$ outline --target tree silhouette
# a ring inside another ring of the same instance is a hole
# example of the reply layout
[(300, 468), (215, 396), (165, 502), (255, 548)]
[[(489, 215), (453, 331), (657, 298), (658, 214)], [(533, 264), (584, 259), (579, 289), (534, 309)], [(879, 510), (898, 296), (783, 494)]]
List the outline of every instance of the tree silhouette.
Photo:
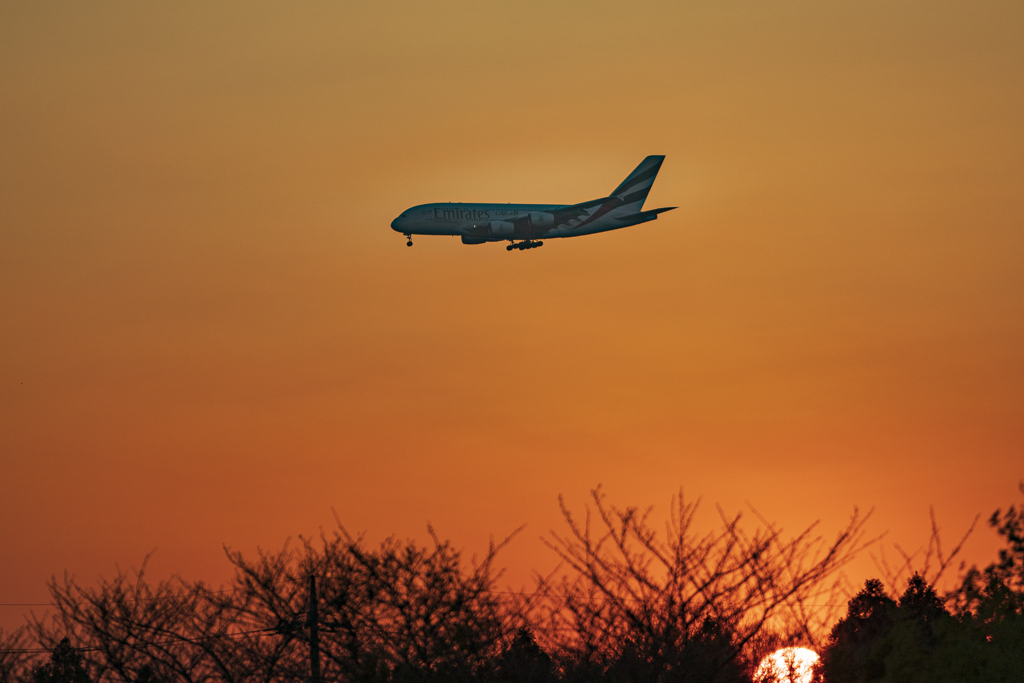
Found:
[[(41, 647), (75, 656), (94, 683), (306, 683), (310, 669), (310, 576), (316, 576), (319, 649), (323, 680), (355, 683), (565, 681), (749, 681), (756, 661), (776, 645), (823, 643), (830, 614), (816, 605), (833, 602), (834, 574), (863, 546), (864, 517), (856, 514), (830, 543), (814, 535), (814, 525), (791, 538), (756, 514), (752, 531), (720, 510), (720, 527), (702, 534), (692, 527), (697, 504), (676, 498), (665, 535), (656, 533), (646, 512), (610, 505), (598, 488), (582, 524), (562, 505), (569, 533), (548, 535), (547, 543), (562, 559), (560, 582), (540, 578), (531, 595), (500, 591), (497, 556), (511, 539), (490, 546), (480, 559), (468, 558), (430, 529), (430, 543), (390, 538), (373, 547), (338, 524), (336, 531), (250, 556), (225, 548), (236, 572), (228, 585), (216, 588), (176, 577), (153, 583), (143, 567), (84, 586), (68, 575), (49, 582), (56, 613), (33, 621), (30, 634)], [(30, 680), (25, 657), (12, 646), (0, 661), (7, 683), (49, 683)]]
[(15, 683), (23, 678), (33, 655), (29, 652), (30, 644), (27, 629), (23, 627), (10, 632), (0, 629), (0, 683)]
[(596, 522), (589, 506), (582, 524), (562, 503), (562, 511), (570, 532), (565, 536), (552, 532), (547, 542), (574, 573), (566, 577), (552, 594), (544, 644), (563, 662), (563, 673), (581, 680), (603, 675), (609, 680), (738, 680), (750, 674), (769, 640), (789, 640), (814, 643), (823, 641), (822, 613), (812, 606), (831, 591), (827, 580), (863, 546), (863, 518), (855, 512), (848, 525), (830, 544), (813, 535), (814, 525), (792, 538), (758, 516), (761, 524), (750, 534), (741, 525), (741, 514), (729, 518), (719, 509), (721, 524), (717, 530), (701, 536), (692, 529), (698, 503), (686, 503), (681, 492), (674, 502), (664, 538), (649, 523), (651, 510), (619, 509), (609, 503), (599, 488), (591, 492)]
[[(998, 561), (990, 564), (983, 571), (973, 566), (965, 575), (959, 588), (949, 596), (959, 614), (970, 613), (986, 624), (990, 625), (1024, 615), (1024, 505), (1019, 509), (1011, 505), (1005, 513), (998, 508), (989, 519), (989, 523), (1005, 541), (1005, 547), (999, 551)], [(1024, 494), (1024, 481), (1018, 487)]]
[(885, 672), (884, 660), (887, 654), (885, 639), (894, 625), (898, 606), (896, 601), (889, 598), (881, 581), (872, 578), (866, 582), (864, 588), (849, 601), (847, 616), (835, 625), (831, 633), (829, 644), (821, 661), (821, 666), (828, 681), (835, 683), (881, 680)]
[(228, 552), (236, 568), (236, 591), (231, 598), (236, 622), (248, 629), (280, 633), (279, 643), (287, 643), (280, 658), (282, 674), (297, 677), (302, 666), (307, 634), (302, 625), (306, 609), (306, 579), (312, 572), (318, 576), (320, 650), (326, 679), (367, 681), (434, 678), (468, 681), (490, 672), (519, 629), (525, 626), (524, 600), (502, 594), (495, 585), (501, 572), (495, 568), (495, 557), (507, 541), (491, 546), (481, 562), (464, 562), (459, 552), (431, 532), (433, 544), (423, 548), (413, 542), (388, 539), (372, 550), (340, 527), (332, 537), (322, 536), (320, 549), (306, 541), (301, 549), (261, 555), (251, 562), (238, 553)]
[(140, 680), (170, 680), (199, 683), (214, 679), (234, 683), (245, 679), (246, 669), (233, 642), (236, 629), (232, 617), (210, 588), (201, 582), (191, 583), (176, 577), (153, 585), (146, 579), (147, 558), (140, 569), (130, 574), (120, 572), (112, 579), (101, 579), (96, 587), (82, 587), (68, 574), (59, 582), (55, 577), (50, 583), (50, 593), (58, 612), (52, 619), (36, 619), (32, 625), (37, 639), (44, 647), (52, 648), (68, 637), (83, 647), (83, 657), (96, 681), (119, 681), (134, 683)]
[(521, 628), (508, 648), (501, 655), (497, 663), (495, 679), (501, 683), (514, 683), (520, 681), (529, 681), (533, 683), (544, 683), (556, 680), (553, 661), (549, 655), (540, 648), (529, 628)]
[(862, 591), (850, 601), (848, 615), (833, 628), (831, 640), (822, 657), (821, 672), (826, 683), (879, 682), (922, 683), (1019, 681), (1024, 663), (1024, 638), (1008, 629), (1007, 622), (1001, 622), (1001, 629), (983, 631), (970, 615), (955, 616), (949, 613), (934, 588), (920, 574), (914, 574), (898, 602), (890, 599), (879, 580), (868, 581)]
[(53, 648), (49, 662), (37, 666), (33, 669), (31, 677), (32, 683), (92, 683), (83, 664), (81, 655), (71, 646), (69, 639), (64, 638)]
[(310, 541), (272, 553), (259, 552), (251, 561), (236, 551), (226, 551), (237, 571), (231, 586), (219, 590), (175, 578), (153, 584), (146, 579), (146, 565), (132, 574), (121, 573), (92, 587), (81, 586), (71, 577), (49, 583), (58, 614), (32, 624), (38, 642), (62, 650), (69, 636), (82, 645), (85, 661), (99, 683), (150, 683), (154, 681), (253, 683), (306, 680), (309, 671), (308, 576), (317, 575), (320, 646), (325, 680), (362, 681), (440, 680), (473, 681), (495, 676), (500, 667), (528, 666), (527, 657), (543, 661), (523, 638), (532, 598), (506, 595), (497, 590), (495, 557), (504, 544), (492, 545), (481, 561), (466, 562), (457, 550), (431, 532), (433, 543), (425, 547), (391, 538), (372, 549), (340, 527), (333, 536), (321, 536), (319, 548)]

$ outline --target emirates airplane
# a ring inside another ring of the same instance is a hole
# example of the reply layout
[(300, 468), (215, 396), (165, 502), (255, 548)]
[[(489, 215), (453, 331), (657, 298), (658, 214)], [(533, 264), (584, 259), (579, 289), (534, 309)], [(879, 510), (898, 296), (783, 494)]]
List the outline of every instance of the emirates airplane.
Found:
[(542, 239), (575, 237), (624, 228), (657, 219), (658, 214), (677, 208), (669, 207), (643, 211), (643, 205), (665, 158), (659, 155), (653, 155), (645, 158), (637, 167), (609, 196), (571, 205), (469, 203), (437, 203), (420, 205), (409, 208), (391, 223), (392, 229), (406, 236), (408, 246), (412, 246), (412, 235), (439, 235), (460, 236), (463, 244), (509, 241), (507, 251), (530, 249), (544, 245)]

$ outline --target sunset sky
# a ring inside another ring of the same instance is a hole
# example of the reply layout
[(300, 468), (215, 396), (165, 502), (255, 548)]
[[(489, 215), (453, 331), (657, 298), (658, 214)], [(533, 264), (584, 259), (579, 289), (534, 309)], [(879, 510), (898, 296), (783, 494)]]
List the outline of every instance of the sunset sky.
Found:
[[(154, 575), (225, 580), (224, 544), (249, 552), (334, 526), (333, 510), (352, 531), (425, 539), (427, 523), (471, 553), (526, 523), (504, 558), (516, 586), (555, 563), (537, 537), (559, 526), (558, 494), (578, 509), (597, 483), (619, 504), (666, 506), (678, 488), (704, 499), (707, 525), (718, 502), (731, 512), (750, 504), (792, 532), (819, 520), (833, 535), (856, 507), (876, 509), (868, 530), (913, 549), (927, 542), (929, 504), (952, 542), (978, 515), (1019, 501), (1024, 457), (1024, 8), (1021, 2), (592, 2), (7, 2), (0, 6), (0, 603), (47, 601), (46, 579), (70, 571), (85, 583), (153, 556)], [(408, 206), (435, 201), (574, 203), (606, 195), (648, 154), (667, 155), (647, 206), (679, 206), (653, 223), (520, 252), (421, 236), (410, 249), (388, 223)], [(981, 527), (965, 550), (970, 561), (989, 562), (997, 542)], [(2, 608), (0, 627), (21, 624), (22, 608)], [(859, 583), (873, 570), (867, 558), (850, 570)]]

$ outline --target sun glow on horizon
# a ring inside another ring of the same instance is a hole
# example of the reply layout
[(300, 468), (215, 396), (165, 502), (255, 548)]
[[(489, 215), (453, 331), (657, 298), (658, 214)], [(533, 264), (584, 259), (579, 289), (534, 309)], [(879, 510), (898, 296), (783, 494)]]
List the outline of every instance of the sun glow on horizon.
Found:
[(819, 661), (819, 656), (811, 649), (799, 647), (788, 647), (776, 651), (764, 658), (759, 665), (754, 678), (758, 683), (812, 683), (815, 664)]

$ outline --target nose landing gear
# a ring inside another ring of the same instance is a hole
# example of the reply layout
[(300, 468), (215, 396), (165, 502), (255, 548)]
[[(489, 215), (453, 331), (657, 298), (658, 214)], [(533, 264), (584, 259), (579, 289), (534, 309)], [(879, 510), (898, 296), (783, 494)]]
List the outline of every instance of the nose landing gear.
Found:
[(508, 251), (515, 249), (521, 250), (530, 249), (543, 246), (543, 241), (528, 240), (518, 243), (513, 242), (505, 248)]
[(407, 239), (407, 246), (409, 247), (413, 246), (412, 238), (411, 234), (404, 234)]

